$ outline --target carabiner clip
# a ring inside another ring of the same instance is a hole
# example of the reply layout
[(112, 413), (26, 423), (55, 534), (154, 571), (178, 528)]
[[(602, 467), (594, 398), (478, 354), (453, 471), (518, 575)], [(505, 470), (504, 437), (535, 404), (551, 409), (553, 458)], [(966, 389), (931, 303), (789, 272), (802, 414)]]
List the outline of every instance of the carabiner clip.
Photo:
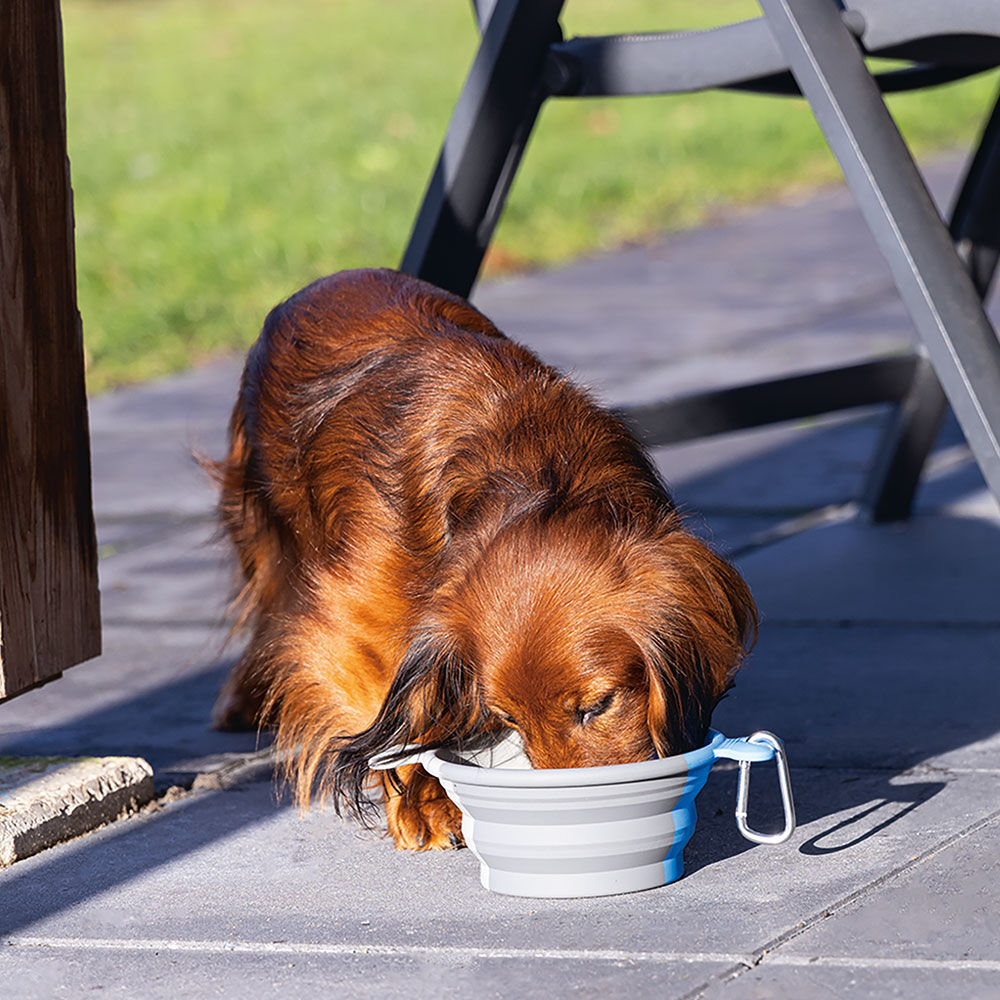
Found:
[(767, 745), (773, 748), (777, 769), (785, 823), (782, 832), (773, 834), (765, 834), (753, 830), (747, 825), (749, 785), (751, 761), (742, 759), (739, 763), (739, 778), (735, 816), (738, 829), (745, 838), (753, 842), (763, 844), (779, 844), (788, 840), (795, 829), (796, 821), (787, 760), (782, 740), (767, 731), (759, 731), (746, 738), (747, 742)]

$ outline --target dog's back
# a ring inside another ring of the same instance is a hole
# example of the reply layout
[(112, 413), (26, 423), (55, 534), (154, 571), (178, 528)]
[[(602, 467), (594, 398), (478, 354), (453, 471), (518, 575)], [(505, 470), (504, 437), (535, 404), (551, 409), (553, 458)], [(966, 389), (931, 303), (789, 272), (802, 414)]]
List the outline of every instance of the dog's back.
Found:
[[(606, 492), (635, 515), (645, 507), (661, 518), (669, 502), (657, 476), (625, 429), (578, 388), (503, 335), (467, 303), (409, 277), (382, 269), (340, 273), (312, 284), (272, 311), (249, 356), (232, 423), (231, 450), (225, 469), (221, 509), (257, 603), (271, 604), (280, 574), (275, 553), (301, 548), (303, 538), (312, 546), (319, 529), (328, 558), (374, 531), (393, 530), (411, 551), (426, 550), (510, 503), (573, 504)], [(371, 524), (373, 511), (382, 515), (379, 525)]]
[[(281, 590), (279, 553), (294, 547), (302, 517), (317, 513), (306, 461), (318, 470), (346, 472), (340, 494), (364, 488), (357, 455), (330, 454), (331, 447), (357, 451), (359, 432), (366, 447), (384, 448), (385, 410), (399, 405), (420, 374), (413, 355), (427, 354), (430, 338), (444, 335), (504, 339), (488, 320), (461, 300), (433, 291), (421, 282), (388, 270), (343, 271), (315, 282), (273, 309), (249, 353), (230, 426), (230, 454), (216, 467), (221, 484), (220, 510), (223, 523), (235, 544), (248, 587), (240, 607), (251, 616), (263, 606), (272, 606)], [(324, 430), (325, 454), (315, 454), (316, 436)], [(325, 426), (336, 415), (340, 435)]]

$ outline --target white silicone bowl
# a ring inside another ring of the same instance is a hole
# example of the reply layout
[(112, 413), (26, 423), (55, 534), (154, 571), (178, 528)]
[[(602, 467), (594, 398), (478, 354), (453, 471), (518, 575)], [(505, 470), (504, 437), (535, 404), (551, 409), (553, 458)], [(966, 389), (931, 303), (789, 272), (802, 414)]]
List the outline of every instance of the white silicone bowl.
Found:
[[(493, 747), (461, 754), (445, 749), (422, 751), (413, 746), (388, 751), (371, 759), (372, 769), (386, 769), (417, 762), (438, 779), (463, 814), (462, 830), (466, 843), (481, 862), (481, 882), (487, 888), (504, 894), (535, 897), (581, 897), (624, 893), (661, 886), (679, 878), (683, 870), (682, 852), (696, 824), (695, 799), (717, 758), (740, 760), (741, 776), (736, 817), (742, 833), (756, 842), (779, 843), (791, 836), (795, 821), (783, 745), (769, 733), (756, 733), (747, 739), (729, 739), (711, 729), (705, 746), (685, 754), (636, 763), (601, 767), (531, 770), (514, 735)], [(777, 758), (785, 810), (785, 828), (780, 834), (760, 835), (745, 826), (749, 763)]]

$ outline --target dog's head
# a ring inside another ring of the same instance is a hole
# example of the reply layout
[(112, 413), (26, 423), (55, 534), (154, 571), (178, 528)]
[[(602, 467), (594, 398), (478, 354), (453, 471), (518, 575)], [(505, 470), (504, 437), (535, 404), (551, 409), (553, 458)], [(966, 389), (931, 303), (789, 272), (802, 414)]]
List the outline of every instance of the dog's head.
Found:
[(440, 590), (431, 616), (414, 639), (374, 725), (348, 748), (347, 756), (374, 753), (394, 744), (413, 742), (435, 745), (473, 740), (483, 732), (508, 726), (518, 730), (534, 767), (571, 767), (624, 763), (689, 751), (703, 743), (714, 707), (728, 689), (756, 631), (756, 608), (746, 584), (733, 568), (673, 522), (650, 530), (648, 524), (598, 532), (584, 510), (575, 515), (543, 521), (527, 519), (498, 534), (451, 584)]
[(702, 744), (715, 705), (729, 687), (756, 628), (756, 609), (741, 576), (700, 542), (681, 530), (626, 528), (610, 533), (593, 530), (593, 520), (584, 511), (555, 523), (525, 525), (499, 536), (457, 593), (452, 615), (474, 678), (477, 700), (488, 718), (518, 729), (535, 767), (589, 766), (622, 763), (687, 751)]

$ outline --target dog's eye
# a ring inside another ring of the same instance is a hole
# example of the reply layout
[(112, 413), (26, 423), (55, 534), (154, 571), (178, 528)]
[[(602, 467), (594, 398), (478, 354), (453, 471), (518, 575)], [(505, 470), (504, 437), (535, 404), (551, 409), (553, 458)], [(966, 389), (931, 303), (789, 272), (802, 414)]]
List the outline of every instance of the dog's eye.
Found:
[(518, 722), (508, 713), (498, 709), (494, 708), (493, 711), (502, 721), (508, 725), (516, 727)]
[(579, 725), (586, 725), (594, 719), (604, 713), (611, 705), (615, 697), (615, 692), (611, 692), (600, 700), (592, 704), (578, 708), (576, 714)]

